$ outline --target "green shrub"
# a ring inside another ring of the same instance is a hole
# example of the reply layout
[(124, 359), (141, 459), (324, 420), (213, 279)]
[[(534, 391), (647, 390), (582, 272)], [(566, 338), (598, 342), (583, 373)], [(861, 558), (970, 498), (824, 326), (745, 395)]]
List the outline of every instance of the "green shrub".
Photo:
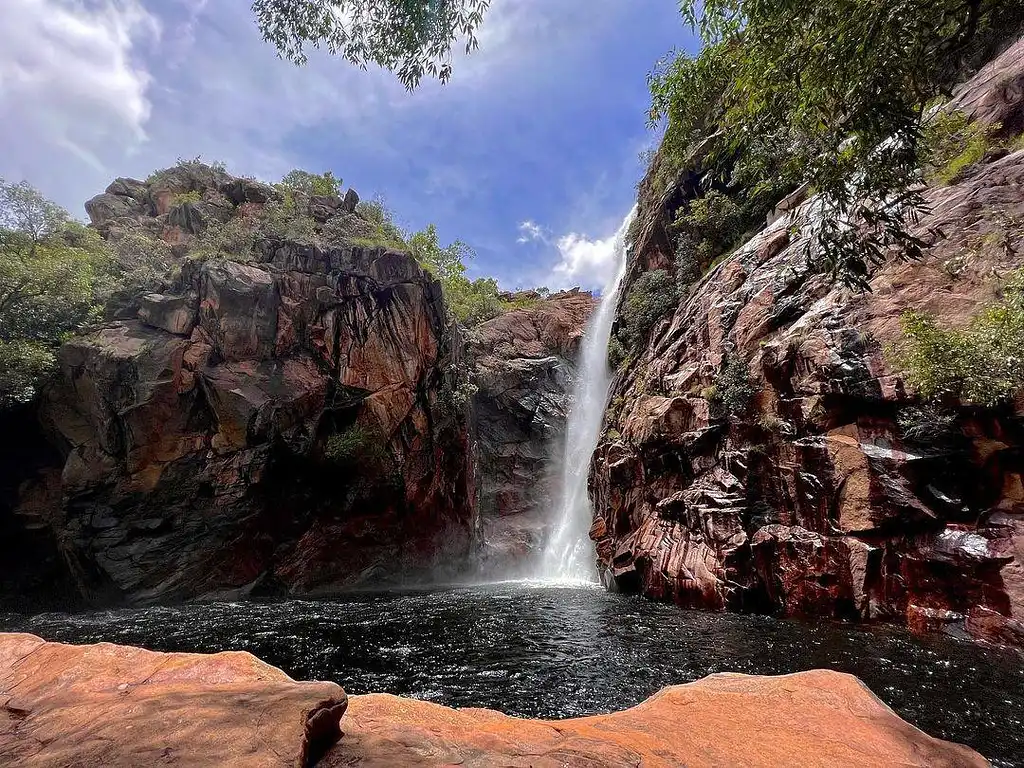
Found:
[(360, 201), (356, 207), (356, 213), (362, 218), (373, 226), (375, 232), (369, 240), (373, 242), (375, 246), (388, 247), (398, 250), (407, 250), (406, 236), (402, 229), (395, 223), (393, 213), (381, 197), (376, 197), (372, 200)]
[(695, 253), (698, 263), (705, 264), (731, 246), (742, 233), (744, 220), (742, 207), (734, 197), (712, 189), (702, 197), (694, 199), (678, 211), (674, 226), (689, 234), (689, 238), (695, 245)]
[(609, 340), (608, 355), (608, 365), (613, 370), (617, 370), (623, 367), (629, 356), (629, 354), (617, 336), (613, 335)]
[(1004, 287), (1002, 300), (988, 307), (978, 314), (965, 329), (942, 329), (933, 318), (921, 313), (906, 313), (902, 318), (903, 340), (891, 352), (897, 367), (902, 371), (907, 383), (926, 399), (954, 398), (966, 403), (990, 407), (1013, 395), (1024, 385), (1024, 277), (1020, 271)]
[(631, 287), (619, 315), (620, 329), (620, 340), (627, 348), (638, 346), (645, 341), (648, 333), (655, 324), (678, 305), (679, 298), (675, 282), (671, 276), (663, 269), (647, 271), (640, 275)]
[(286, 188), (303, 192), (310, 195), (321, 196), (340, 196), (342, 180), (334, 176), (332, 172), (328, 170), (321, 174), (315, 174), (299, 169), (294, 169), (283, 177), (280, 184)]
[(924, 126), (922, 140), (924, 151), (926, 179), (943, 184), (949, 184), (955, 181), (964, 170), (982, 160), (987, 152), (993, 145), (993, 137), (1000, 127), (970, 121), (964, 112), (957, 110), (950, 112), (940, 112)]
[(951, 443), (958, 433), (956, 413), (933, 403), (927, 403), (917, 407), (902, 408), (897, 418), (903, 437), (908, 443), (932, 447), (943, 447)]
[(202, 198), (200, 192), (194, 190), (188, 192), (180, 193), (175, 195), (171, 198), (170, 205), (172, 208), (176, 208), (186, 204), (192, 204), (201, 202)]
[(353, 425), (328, 437), (324, 445), (324, 457), (334, 464), (345, 466), (356, 465), (366, 469), (372, 469), (382, 467), (388, 454), (386, 447), (380, 439), (359, 425)]
[(700, 245), (692, 234), (685, 233), (678, 239), (674, 264), (677, 293), (681, 297), (685, 296), (691, 286), (699, 280), (702, 274), (702, 266), (699, 260), (698, 253)]
[(110, 254), (97, 232), (71, 220), (64, 209), (48, 200), (28, 183), (7, 184), (0, 178), (0, 405), (30, 400), (45, 377), (54, 369), (58, 346), (71, 334), (85, 330), (98, 317), (101, 308), (97, 290), (101, 277), (109, 268)]
[(306, 243), (316, 240), (316, 224), (310, 217), (296, 214), (294, 204), (285, 199), (281, 202), (269, 202), (245, 215), (235, 215), (226, 222), (211, 221), (205, 230), (196, 237), (191, 249), (191, 255), (202, 260), (209, 258), (226, 258), (242, 261), (251, 260), (257, 243), (264, 240), (285, 240)]
[(748, 364), (742, 358), (734, 357), (729, 360), (716, 377), (714, 385), (701, 394), (713, 405), (712, 412), (719, 416), (741, 417), (748, 413), (756, 390), (750, 376)]

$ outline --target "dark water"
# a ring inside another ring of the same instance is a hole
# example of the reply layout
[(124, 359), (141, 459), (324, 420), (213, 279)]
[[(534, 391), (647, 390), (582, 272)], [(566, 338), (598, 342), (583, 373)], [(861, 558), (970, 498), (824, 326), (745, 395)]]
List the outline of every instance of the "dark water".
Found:
[(70, 642), (109, 641), (167, 651), (248, 650), (299, 679), (336, 680), (350, 693), (389, 692), (456, 706), (484, 706), (515, 715), (553, 718), (612, 711), (637, 703), (667, 684), (688, 682), (718, 671), (778, 674), (825, 667), (857, 674), (900, 715), (935, 736), (971, 745), (1001, 766), (1024, 766), (1024, 671), (1020, 656), (946, 638), (919, 641), (902, 631), (835, 624), (810, 625), (761, 617), (698, 613), (587, 588), (559, 588), (506, 584), (441, 591), (354, 595), (338, 600), (205, 604), (81, 614), (0, 615), (0, 630), (33, 632), (48, 639)]

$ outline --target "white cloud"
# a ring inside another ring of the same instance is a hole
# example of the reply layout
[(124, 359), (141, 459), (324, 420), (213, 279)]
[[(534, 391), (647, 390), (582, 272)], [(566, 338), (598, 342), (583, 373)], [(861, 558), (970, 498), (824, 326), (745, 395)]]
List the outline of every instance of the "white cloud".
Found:
[(555, 265), (545, 283), (553, 288), (566, 288), (578, 286), (588, 289), (603, 289), (611, 280), (618, 265), (617, 240), (615, 233), (603, 239), (590, 239), (575, 232), (559, 237), (556, 243), (560, 256), (560, 262)]
[(547, 242), (545, 231), (542, 227), (532, 220), (527, 220), (520, 223), (518, 227), (520, 235), (517, 239), (517, 243), (523, 244), (538, 240)]
[(133, 0), (4, 0), (4, 21), (0, 28), (0, 113), (4, 114), (0, 134), (7, 158), (2, 172), (36, 178), (48, 172), (66, 172), (67, 168), (32, 167), (32, 160), (39, 159), (41, 146), (51, 152), (60, 147), (96, 170), (104, 170), (104, 156), (111, 148), (144, 142), (152, 107), (148, 93), (152, 77), (132, 55), (139, 42), (155, 42), (161, 33), (158, 21)]

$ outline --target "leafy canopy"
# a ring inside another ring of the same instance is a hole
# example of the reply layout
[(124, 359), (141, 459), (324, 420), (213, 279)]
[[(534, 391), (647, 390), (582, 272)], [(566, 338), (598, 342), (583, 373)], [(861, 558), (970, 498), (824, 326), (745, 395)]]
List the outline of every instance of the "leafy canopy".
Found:
[(94, 290), (109, 264), (109, 255), (97, 233), (71, 220), (66, 211), (46, 199), (28, 183), (9, 184), (0, 179), (0, 404), (31, 400), (42, 380), (56, 365), (56, 349), (68, 335), (83, 328), (98, 308)]
[(953, 399), (980, 406), (994, 406), (1024, 388), (1024, 272), (1018, 272), (1009, 279), (1002, 292), (1001, 300), (985, 308), (964, 328), (942, 328), (932, 316), (920, 313), (907, 313), (902, 320), (904, 340), (890, 352), (908, 382), (923, 398), (932, 400)]
[(451, 51), (457, 42), (463, 42), (467, 54), (477, 48), (476, 33), (491, 0), (254, 0), (252, 8), (264, 40), (275, 45), (280, 56), (301, 65), (307, 61), (307, 47), (324, 48), (364, 69), (372, 63), (393, 72), (408, 89), (414, 89), (425, 75), (446, 82), (451, 76)]
[(330, 170), (320, 174), (315, 174), (299, 169), (294, 169), (282, 178), (281, 183), (286, 187), (312, 195), (325, 196), (340, 196), (342, 180), (334, 176)]
[(705, 0), (682, 0), (683, 14), (700, 33), (706, 46), (696, 58), (683, 55), (662, 64), (651, 76), (652, 121), (668, 117), (667, 142), (678, 149), (691, 147), (701, 136), (713, 135), (712, 156), (738, 158), (759, 171), (750, 182), (769, 185), (781, 171), (796, 168), (818, 194), (818, 209), (807, 253), (850, 284), (866, 287), (871, 267), (892, 251), (911, 257), (919, 255), (922, 243), (909, 232), (924, 204), (917, 185), (922, 127), (928, 102), (951, 87), (982, 42), (1007, 32), (1024, 7), (1022, 0)]

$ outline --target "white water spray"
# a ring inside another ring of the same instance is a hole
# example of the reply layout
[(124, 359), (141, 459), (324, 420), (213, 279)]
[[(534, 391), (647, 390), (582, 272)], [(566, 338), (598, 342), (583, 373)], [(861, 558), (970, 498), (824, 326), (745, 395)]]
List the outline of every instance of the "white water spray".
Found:
[(576, 382), (569, 414), (560, 486), (557, 490), (557, 515), (555, 526), (542, 557), (539, 576), (545, 580), (560, 581), (597, 581), (596, 554), (588, 533), (592, 522), (592, 507), (588, 491), (588, 477), (591, 460), (598, 443), (608, 398), (611, 376), (607, 361), (608, 348), (621, 282), (626, 270), (626, 234), (636, 214), (635, 206), (623, 222), (615, 236), (614, 247), (617, 264), (615, 275), (603, 291), (600, 303), (590, 320), (583, 341)]

